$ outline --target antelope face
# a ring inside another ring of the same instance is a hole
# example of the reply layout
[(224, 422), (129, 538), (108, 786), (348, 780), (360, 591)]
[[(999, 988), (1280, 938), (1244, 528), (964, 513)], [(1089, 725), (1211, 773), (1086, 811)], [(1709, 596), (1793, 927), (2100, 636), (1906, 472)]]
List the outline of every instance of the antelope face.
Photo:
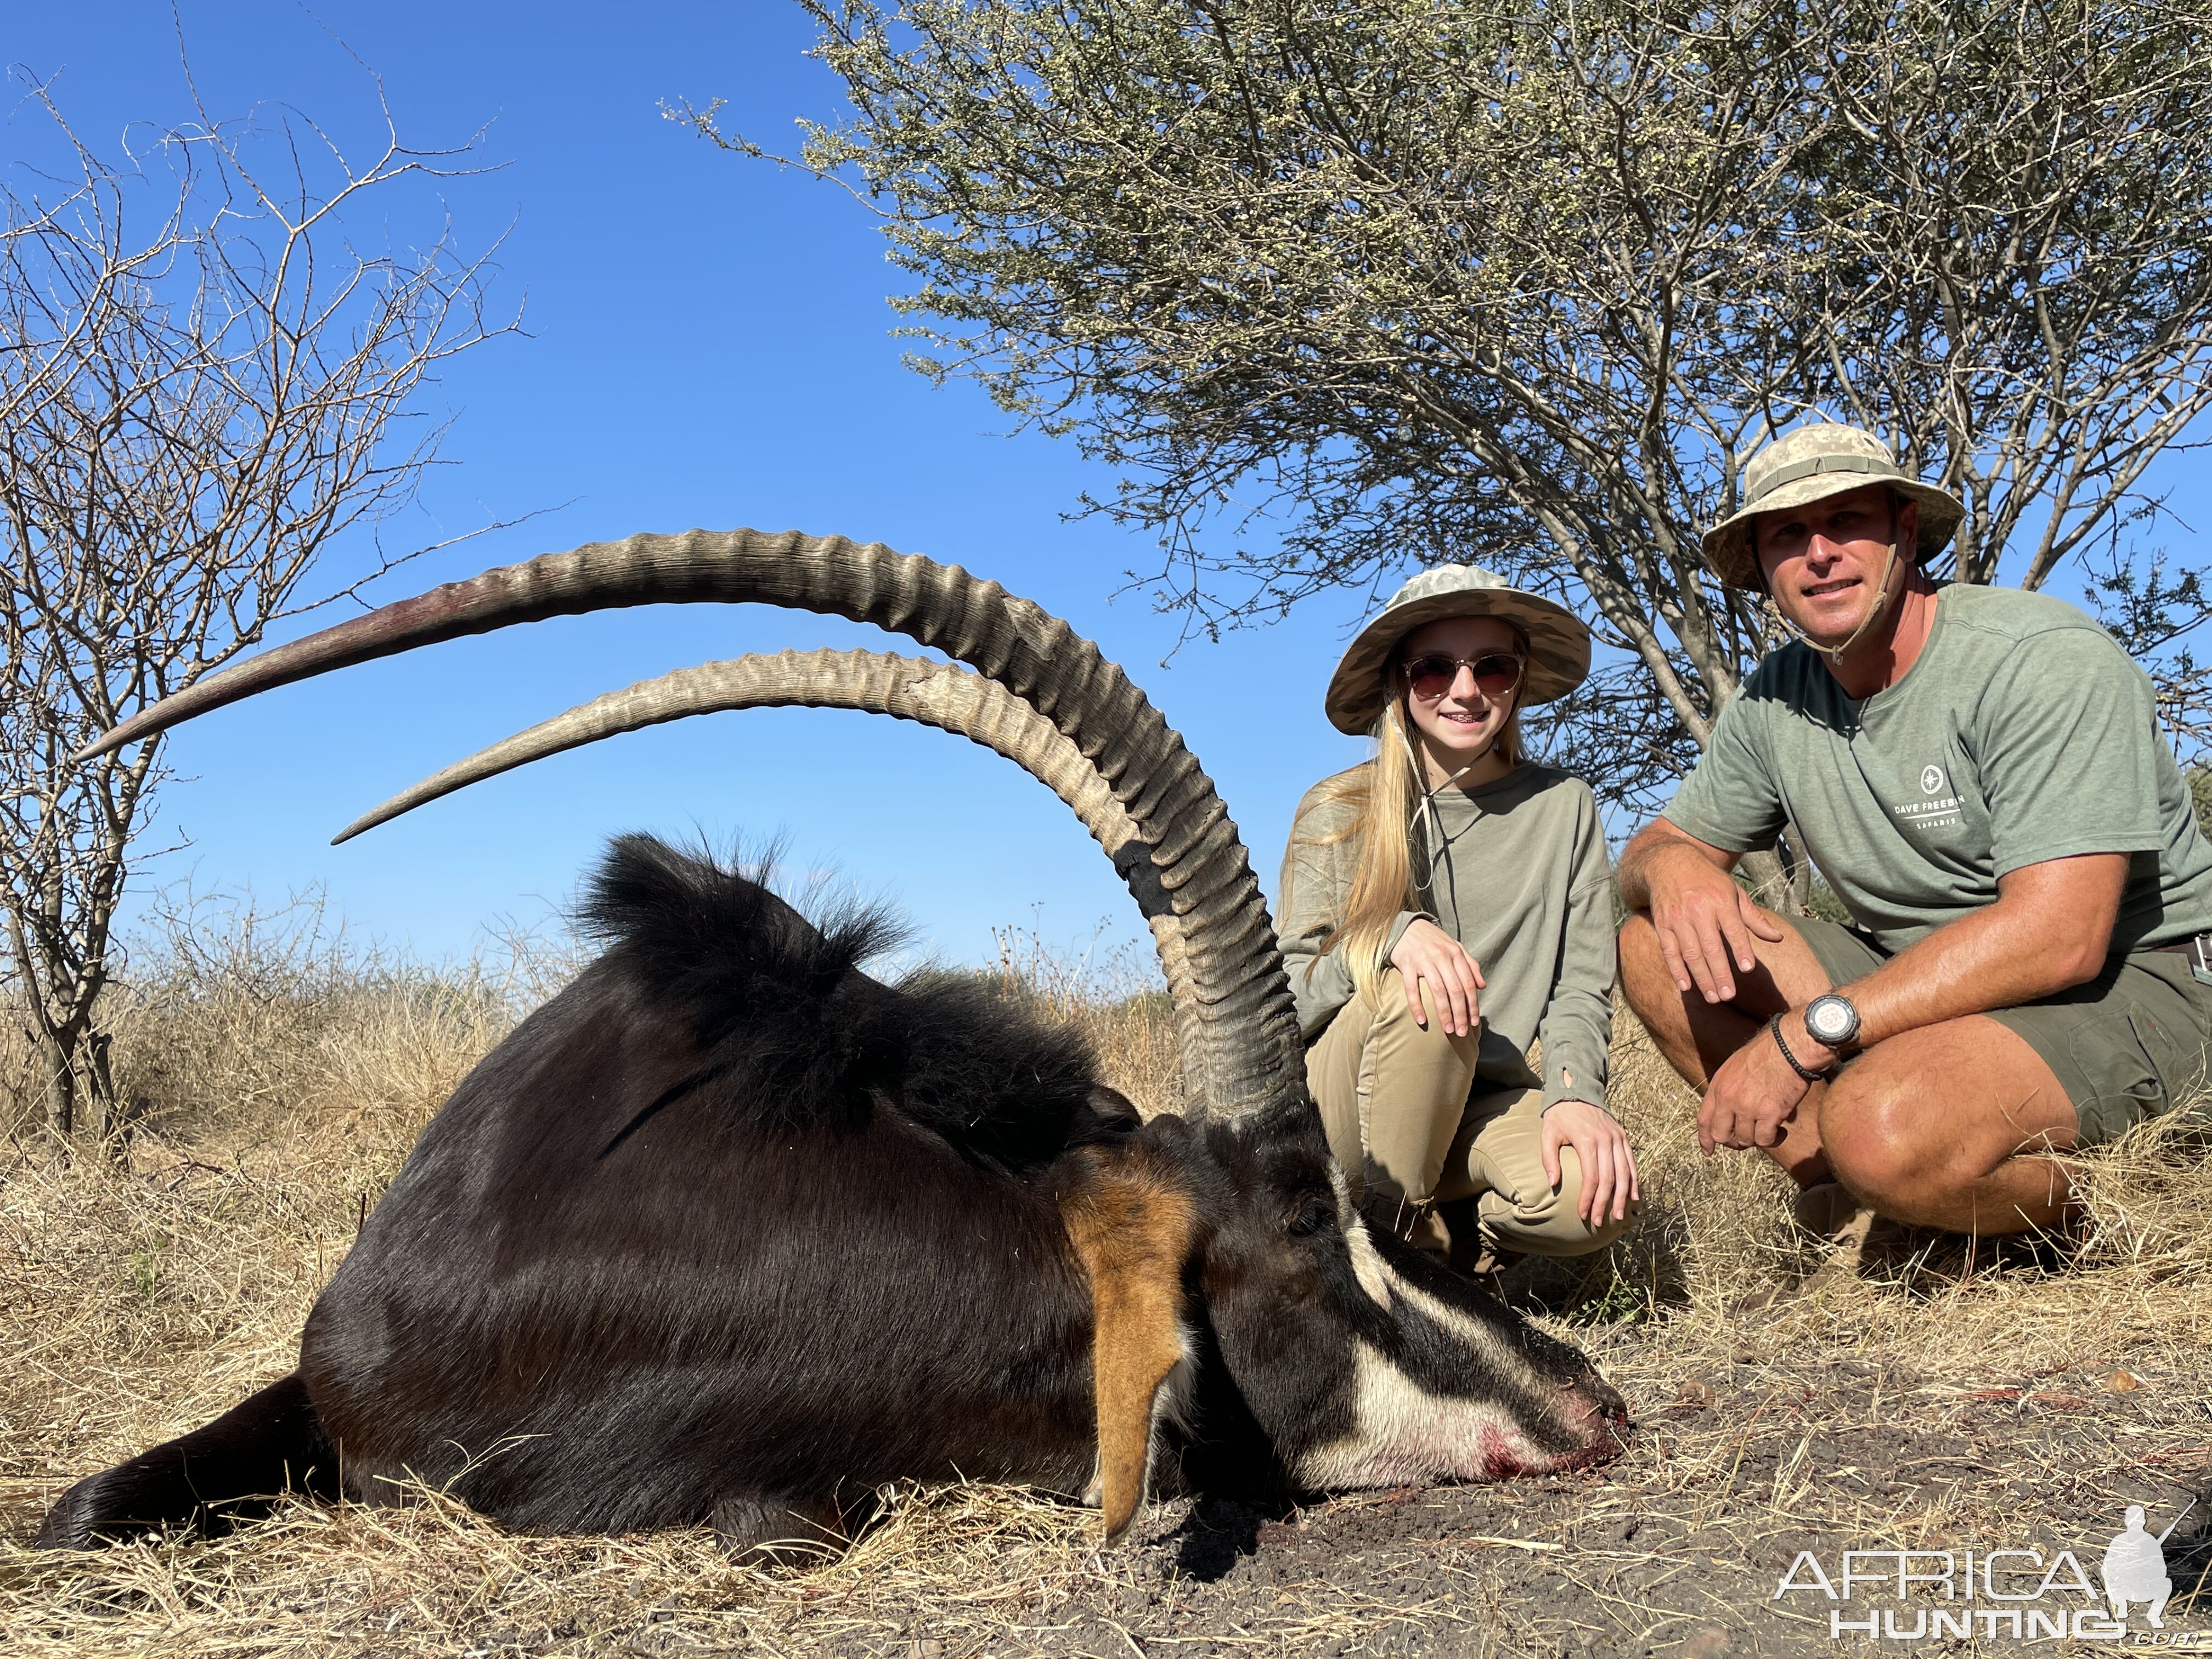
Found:
[(1354, 1209), (1315, 1123), (1264, 1133), (1241, 1126), (1209, 1128), (1206, 1144), (1224, 1176), (1200, 1273), (1208, 1318), (1225, 1368), (1293, 1486), (1316, 1491), (1454, 1480), (1484, 1480), (1585, 1467), (1608, 1460), (1621, 1449), (1626, 1407), (1577, 1350), (1540, 1332), (1491, 1294), (1368, 1227)]

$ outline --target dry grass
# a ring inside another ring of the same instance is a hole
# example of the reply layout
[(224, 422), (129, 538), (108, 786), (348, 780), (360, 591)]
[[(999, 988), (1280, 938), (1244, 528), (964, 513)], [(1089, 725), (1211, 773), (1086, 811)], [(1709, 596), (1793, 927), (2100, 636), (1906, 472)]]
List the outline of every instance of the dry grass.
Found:
[[(303, 1315), (438, 1102), (552, 975), (524, 956), (436, 975), (351, 956), (311, 926), (240, 927), (219, 918), (179, 935), (141, 976), (116, 1041), (123, 1088), (145, 1102), (126, 1163), (54, 1164), (21, 1133), (0, 1185), (0, 1650), (32, 1656), (750, 1652), (939, 1654), (1061, 1652), (1615, 1650), (1750, 1651), (1698, 1633), (1761, 1607), (1777, 1539), (1994, 1539), (2063, 1528), (2081, 1482), (2039, 1481), (2056, 1444), (2081, 1445), (2087, 1461), (2185, 1485), (2212, 1474), (2212, 1214), (2205, 1146), (2172, 1128), (2147, 1133), (2091, 1164), (2086, 1236), (2065, 1247), (1909, 1265), (1889, 1282), (1846, 1281), (1761, 1309), (1762, 1296), (1801, 1266), (1786, 1240), (1778, 1177), (1749, 1158), (1698, 1156), (1683, 1091), (1626, 1019), (1616, 1097), (1644, 1157), (1648, 1218), (1607, 1261), (1516, 1286), (1593, 1352), (1643, 1425), (1638, 1448), (1604, 1475), (1453, 1493), (1360, 1495), (1273, 1522), (1165, 1510), (1136, 1547), (1100, 1554), (1085, 1516), (1018, 1490), (981, 1487), (896, 1494), (888, 1520), (846, 1559), (804, 1572), (738, 1569), (700, 1532), (610, 1540), (518, 1537), (436, 1496), (407, 1510), (299, 1505), (230, 1538), (52, 1558), (21, 1547), (68, 1481), (208, 1419), (289, 1367)], [(1170, 1029), (1157, 999), (1101, 1002), (1032, 942), (1009, 938), (1006, 962), (1046, 1005), (1088, 1026), (1123, 1088), (1149, 1109), (1167, 1099), (1175, 1073)]]

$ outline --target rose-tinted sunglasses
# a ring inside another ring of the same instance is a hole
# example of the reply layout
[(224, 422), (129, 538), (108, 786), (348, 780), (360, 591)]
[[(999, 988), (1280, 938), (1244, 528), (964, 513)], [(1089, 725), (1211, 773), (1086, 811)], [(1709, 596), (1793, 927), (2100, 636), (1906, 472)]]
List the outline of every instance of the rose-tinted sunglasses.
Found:
[(1401, 664), (1401, 670), (1413, 696), (1425, 702), (1440, 699), (1449, 692), (1462, 666), (1472, 671), (1476, 689), (1486, 697), (1495, 698), (1512, 691), (1520, 684), (1526, 666), (1522, 657), (1507, 653), (1493, 653), (1470, 659), (1426, 653)]

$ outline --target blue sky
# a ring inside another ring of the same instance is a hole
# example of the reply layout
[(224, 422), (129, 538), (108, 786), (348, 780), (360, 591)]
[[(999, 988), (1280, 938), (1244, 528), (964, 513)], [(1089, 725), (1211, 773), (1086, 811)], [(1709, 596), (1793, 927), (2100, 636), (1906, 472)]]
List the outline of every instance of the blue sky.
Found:
[[(779, 0), (639, 6), (327, 3), (314, 14), (272, 0), (185, 4), (185, 40), (209, 106), (233, 115), (269, 100), (304, 108), (358, 149), (377, 136), (373, 87), (333, 35), (381, 74), (403, 133), (418, 145), (457, 144), (487, 125), (483, 156), (507, 165), (445, 191), (464, 246), (504, 239), (496, 295), (524, 307), (530, 338), (498, 341), (455, 367), (439, 390), (450, 461), (392, 538), (429, 543), (490, 520), (543, 516), (416, 563), (381, 591), (387, 599), (540, 552), (641, 531), (739, 526), (842, 533), (964, 563), (1067, 617), (1133, 672), (1218, 780), (1269, 887), (1298, 794), (1364, 750), (1322, 720), (1321, 686), (1363, 604), (1350, 593), (1310, 601), (1290, 622), (1184, 647), (1143, 592), (1112, 596), (1155, 552), (1146, 537), (1062, 514), (1112, 482), (1063, 442), (1002, 435), (1006, 422), (971, 386), (935, 387), (902, 367), (885, 295), (904, 286), (866, 212), (836, 187), (723, 154), (662, 118), (662, 103), (724, 97), (726, 125), (772, 146), (792, 141), (794, 117), (836, 118), (841, 101), (797, 8)], [(660, 607), (519, 628), (294, 687), (180, 729), (160, 830), (191, 844), (140, 872), (137, 898), (177, 880), (273, 899), (319, 887), (356, 933), (434, 956), (467, 951), (488, 923), (549, 916), (610, 835), (630, 829), (785, 838), (795, 871), (829, 871), (913, 917), (927, 947), (953, 961), (988, 958), (994, 925), (1033, 928), (1062, 951), (1142, 939), (1133, 906), (1073, 818), (1042, 787), (982, 749), (904, 723), (824, 711), (757, 711), (662, 726), (483, 784), (336, 849), (327, 837), (359, 812), (452, 759), (601, 692), (688, 664), (760, 649), (902, 643), (860, 627), (762, 608)], [(45, 77), (87, 137), (105, 145), (131, 121), (176, 122), (189, 113), (167, 8), (145, 0), (90, 0), (12, 13), (3, 56)], [(11, 160), (39, 143), (39, 117), (17, 106), (0, 149)], [(403, 239), (433, 203), (416, 198), (394, 224)], [(362, 556), (358, 544), (332, 551), (333, 576)]]
[[(1133, 672), (1211, 769), (1270, 881), (1298, 793), (1363, 751), (1322, 720), (1319, 690), (1358, 602), (1318, 603), (1286, 625), (1188, 647), (1164, 668), (1176, 631), (1141, 592), (1110, 597), (1153, 550), (1146, 538), (1061, 517), (1083, 489), (1108, 483), (1065, 442), (1005, 435), (1006, 420), (971, 386), (935, 387), (902, 367), (885, 295), (903, 285), (866, 213), (835, 187), (720, 153), (661, 117), (662, 100), (726, 98), (728, 125), (781, 143), (798, 115), (834, 116), (840, 100), (795, 6), (755, 0), (735, 6), (325, 5), (317, 15), (383, 76), (403, 132), (418, 144), (453, 144), (489, 122), (483, 153), (508, 165), (447, 191), (462, 241), (479, 247), (505, 233), (499, 293), (525, 305), (530, 339), (498, 341), (455, 368), (441, 391), (456, 421), (424, 514), (393, 529), (422, 542), (543, 507), (560, 510), (409, 567), (386, 597), (585, 540), (697, 526), (834, 532), (964, 563), (1067, 617)], [(1046, 790), (988, 751), (907, 723), (827, 711), (755, 711), (676, 724), (551, 761), (468, 791), (336, 849), (327, 837), (368, 805), (474, 749), (604, 691), (690, 663), (787, 646), (911, 647), (868, 629), (762, 607), (662, 607), (539, 624), (347, 672), (217, 714), (177, 732), (162, 826), (192, 843), (138, 877), (140, 893), (177, 878), (273, 897), (319, 885), (354, 930), (432, 954), (465, 951), (488, 920), (545, 916), (611, 834), (630, 829), (785, 836), (793, 868), (833, 871), (864, 893), (895, 901), (947, 958), (987, 958), (994, 924), (1037, 928), (1057, 948), (1144, 937), (1133, 906), (1074, 818)], [(166, 6), (108, 3), (14, 13), (4, 55), (46, 76), (86, 136), (105, 143), (130, 119), (175, 120), (187, 113)], [(374, 135), (374, 89), (312, 17), (293, 5), (234, 0), (183, 9), (195, 76), (218, 112), (280, 99), (362, 143)], [(35, 141), (36, 116), (17, 106), (5, 143), (11, 157)]]

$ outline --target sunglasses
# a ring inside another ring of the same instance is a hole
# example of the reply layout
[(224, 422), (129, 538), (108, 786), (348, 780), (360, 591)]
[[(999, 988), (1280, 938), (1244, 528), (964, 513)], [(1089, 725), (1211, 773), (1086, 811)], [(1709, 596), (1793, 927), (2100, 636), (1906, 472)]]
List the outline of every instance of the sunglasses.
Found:
[(1463, 666), (1472, 672), (1476, 690), (1486, 697), (1496, 698), (1511, 691), (1520, 684), (1526, 666), (1523, 659), (1513, 653), (1496, 653), (1469, 659), (1440, 654), (1425, 654), (1405, 662), (1400, 669), (1414, 696), (1425, 702), (1440, 699), (1449, 692)]

